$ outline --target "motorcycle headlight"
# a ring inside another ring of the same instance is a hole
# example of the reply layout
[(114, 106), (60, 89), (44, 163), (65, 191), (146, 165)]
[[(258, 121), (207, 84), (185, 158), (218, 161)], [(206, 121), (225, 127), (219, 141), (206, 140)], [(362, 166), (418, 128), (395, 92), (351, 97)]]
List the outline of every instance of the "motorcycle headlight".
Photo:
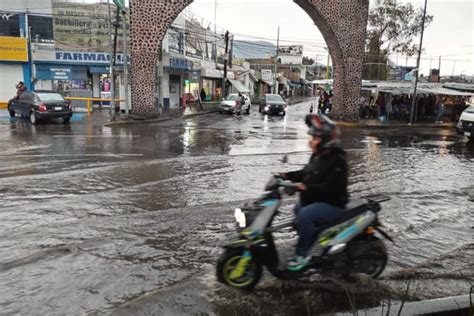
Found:
[(236, 220), (239, 226), (239, 227), (244, 228), (246, 227), (246, 217), (245, 215), (240, 208), (236, 208), (234, 214)]
[(265, 111), (268, 111), (269, 110), (269, 106), (266, 106), (265, 109)]

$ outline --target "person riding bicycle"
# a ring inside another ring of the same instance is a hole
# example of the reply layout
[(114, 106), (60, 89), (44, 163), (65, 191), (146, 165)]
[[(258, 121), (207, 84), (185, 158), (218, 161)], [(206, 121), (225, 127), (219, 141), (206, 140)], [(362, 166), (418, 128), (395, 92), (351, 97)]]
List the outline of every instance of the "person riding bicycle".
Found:
[(296, 225), (299, 237), (296, 247), (296, 256), (288, 262), (288, 270), (297, 271), (305, 267), (310, 261), (309, 251), (315, 242), (321, 226), (333, 221), (342, 216), (349, 197), (347, 188), (348, 182), (348, 165), (345, 152), (339, 145), (340, 132), (335, 123), (323, 114), (307, 114), (304, 122), (309, 126), (308, 133), (311, 137), (309, 143), (312, 153), (309, 162), (302, 170), (279, 174), (284, 178), (296, 183), (300, 192), (300, 201), (295, 207)]

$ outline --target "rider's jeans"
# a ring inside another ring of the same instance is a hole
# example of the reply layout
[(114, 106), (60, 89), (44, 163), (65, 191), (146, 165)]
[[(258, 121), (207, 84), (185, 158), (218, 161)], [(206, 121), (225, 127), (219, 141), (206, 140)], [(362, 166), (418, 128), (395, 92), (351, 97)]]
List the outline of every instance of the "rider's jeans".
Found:
[(317, 236), (321, 232), (317, 228), (335, 220), (343, 215), (344, 210), (335, 206), (321, 202), (316, 202), (303, 207), (298, 203), (295, 208), (297, 229), (298, 230), (299, 238), (296, 248), (296, 255), (299, 256), (306, 257), (309, 251), (313, 245)]

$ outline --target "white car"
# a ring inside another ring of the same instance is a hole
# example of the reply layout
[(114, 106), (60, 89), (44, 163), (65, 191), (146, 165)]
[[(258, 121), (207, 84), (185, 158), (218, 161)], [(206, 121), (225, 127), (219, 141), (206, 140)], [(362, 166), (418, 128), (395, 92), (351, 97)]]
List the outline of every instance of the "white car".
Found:
[(250, 99), (246, 94), (242, 94), (245, 100), (244, 104), (241, 104), (239, 95), (237, 94), (229, 94), (220, 104), (218, 109), (219, 113), (224, 113), (241, 114), (243, 111), (245, 114), (249, 114), (251, 105)]
[(471, 102), (471, 103), (468, 108), (465, 109), (462, 113), (460, 117), (457, 125), (456, 128), (458, 134), (462, 134), (468, 137), (470, 141), (474, 141), (474, 103)]

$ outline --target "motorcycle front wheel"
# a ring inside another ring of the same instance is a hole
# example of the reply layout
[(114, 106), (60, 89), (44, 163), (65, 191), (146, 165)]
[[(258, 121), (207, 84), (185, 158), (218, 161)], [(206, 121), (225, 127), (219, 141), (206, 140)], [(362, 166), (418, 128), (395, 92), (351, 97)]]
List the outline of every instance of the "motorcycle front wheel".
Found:
[(237, 266), (241, 259), (246, 258), (243, 256), (245, 249), (240, 248), (238, 249), (232, 249), (226, 250), (218, 260), (216, 270), (217, 278), (220, 282), (237, 289), (248, 290), (254, 288), (261, 278), (262, 274), (262, 265), (252, 258), (249, 260), (245, 260), (245, 265), (240, 273), (235, 273)]

